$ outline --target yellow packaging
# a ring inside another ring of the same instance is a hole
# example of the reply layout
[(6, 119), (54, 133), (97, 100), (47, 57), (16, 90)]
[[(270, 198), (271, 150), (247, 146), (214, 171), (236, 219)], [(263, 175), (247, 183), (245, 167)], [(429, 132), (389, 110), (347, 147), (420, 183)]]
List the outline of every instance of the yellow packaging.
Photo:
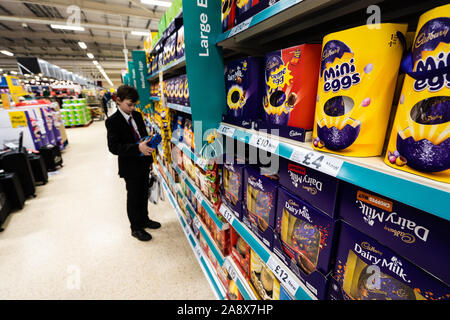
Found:
[(342, 31), (327, 35), (323, 40), (322, 55), (313, 136), (313, 147), (319, 150), (348, 156), (363, 157), (376, 156), (381, 154), (388, 123), (399, 67), (403, 51), (403, 47), (396, 33), (406, 34), (407, 24), (378, 24), (370, 29), (366, 25)]
[[(450, 66), (450, 4), (430, 10), (420, 17), (412, 50), (411, 63), (414, 78), (407, 74), (405, 78), (396, 115), (392, 129), (384, 162), (395, 168), (443, 182), (450, 183), (450, 74), (442, 69)], [(426, 76), (418, 79), (417, 73), (425, 72)]]

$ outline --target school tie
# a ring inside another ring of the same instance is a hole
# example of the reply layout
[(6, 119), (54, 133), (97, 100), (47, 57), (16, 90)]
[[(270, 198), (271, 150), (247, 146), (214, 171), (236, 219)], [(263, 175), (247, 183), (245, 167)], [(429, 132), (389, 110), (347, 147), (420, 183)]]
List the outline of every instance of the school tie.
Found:
[(130, 126), (135, 142), (136, 142), (140, 139), (139, 136), (135, 130), (132, 124), (132, 118), (130, 115), (128, 122)]

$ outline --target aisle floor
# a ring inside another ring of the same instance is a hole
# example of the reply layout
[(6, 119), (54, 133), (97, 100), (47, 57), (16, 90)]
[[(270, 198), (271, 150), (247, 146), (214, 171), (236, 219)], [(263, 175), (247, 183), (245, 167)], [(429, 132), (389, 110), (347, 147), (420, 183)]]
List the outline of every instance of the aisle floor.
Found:
[(151, 231), (153, 238), (150, 242), (141, 242), (131, 236), (126, 211), (126, 197), (124, 181), (117, 176), (117, 158), (108, 152), (106, 144), (106, 131), (103, 120), (84, 128), (68, 129), (69, 146), (63, 153), (64, 167), (51, 176), (47, 185), (37, 187), (36, 198), (27, 200), (24, 209), (9, 216), (0, 235), (0, 299), (211, 299), (215, 297), (186, 239), (175, 213), (168, 200), (157, 205), (149, 204), (150, 218), (162, 222), (162, 228)]

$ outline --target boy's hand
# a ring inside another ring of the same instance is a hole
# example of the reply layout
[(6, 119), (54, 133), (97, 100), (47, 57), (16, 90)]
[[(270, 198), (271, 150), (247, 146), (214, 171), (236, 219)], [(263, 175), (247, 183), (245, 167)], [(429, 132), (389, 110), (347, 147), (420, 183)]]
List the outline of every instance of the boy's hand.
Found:
[(154, 149), (147, 146), (148, 138), (140, 143), (139, 144), (139, 149), (141, 153), (145, 156), (150, 156), (154, 150)]

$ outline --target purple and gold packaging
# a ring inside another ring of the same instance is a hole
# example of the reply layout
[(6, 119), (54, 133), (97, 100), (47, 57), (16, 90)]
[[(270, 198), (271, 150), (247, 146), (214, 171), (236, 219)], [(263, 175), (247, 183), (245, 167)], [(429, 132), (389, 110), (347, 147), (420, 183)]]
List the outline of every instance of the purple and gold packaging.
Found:
[(281, 0), (236, 0), (236, 24), (238, 24), (253, 16), (263, 10), (275, 4)]
[(230, 29), (235, 26), (236, 10), (236, 1), (234, 0), (222, 0), (222, 10), (221, 15), (222, 27), (222, 31), (224, 32)]
[(176, 56), (177, 38), (177, 32), (175, 32), (169, 36), (166, 42), (165, 48), (167, 48), (167, 57), (166, 64), (167, 64), (175, 60)]
[(262, 109), (262, 100), (264, 92), (263, 83), (264, 79), (262, 70), (263, 62), (261, 58), (246, 57), (245, 58), (229, 62), (225, 67), (225, 79), (227, 102), (227, 115), (233, 124), (237, 124), (241, 120), (251, 121), (260, 118)]
[(330, 264), (333, 247), (335, 220), (287, 191), (280, 187), (278, 193), (276, 224), (275, 232), (277, 233), (281, 242), (281, 248), (286, 260), (295, 260), (302, 272), (308, 275), (318, 270), (323, 274), (327, 274), (330, 270)]
[(246, 166), (244, 163), (240, 163), (236, 161), (228, 162), (225, 161), (226, 156), (224, 156), (224, 162), (222, 168), (222, 188), (223, 196), (222, 198), (226, 203), (229, 208), (232, 209), (234, 214), (237, 214), (237, 218), (242, 222), (243, 216), (242, 208), (244, 195), (243, 192), (244, 170)]
[(279, 183), (284, 187), (310, 204), (326, 213), (331, 217), (336, 216), (335, 211), (339, 180), (334, 177), (313, 169), (288, 160), (284, 158), (280, 157)]
[(272, 248), (273, 232), (275, 226), (276, 206), (278, 186), (278, 177), (274, 175), (263, 175), (259, 173), (262, 168), (247, 166), (244, 170), (244, 208), (243, 221), (271, 251)]
[(183, 78), (184, 80), (183, 103), (186, 106), (190, 106), (190, 100), (189, 93), (188, 80), (187, 75), (184, 75)]
[[(450, 288), (406, 259), (380, 244), (372, 238), (353, 228), (342, 221), (340, 230), (339, 243), (336, 255), (336, 262), (330, 283), (328, 294), (328, 298), (332, 300), (450, 300)], [(444, 265), (449, 266), (442, 261), (437, 260)]]
[(450, 284), (450, 272), (448, 267), (450, 263), (450, 239), (449, 235), (450, 225), (449, 221), (370, 191), (358, 187), (348, 183), (342, 182), (340, 186), (338, 214), (344, 221), (378, 241), (383, 245), (387, 246), (402, 256), (408, 259), (446, 283)]

